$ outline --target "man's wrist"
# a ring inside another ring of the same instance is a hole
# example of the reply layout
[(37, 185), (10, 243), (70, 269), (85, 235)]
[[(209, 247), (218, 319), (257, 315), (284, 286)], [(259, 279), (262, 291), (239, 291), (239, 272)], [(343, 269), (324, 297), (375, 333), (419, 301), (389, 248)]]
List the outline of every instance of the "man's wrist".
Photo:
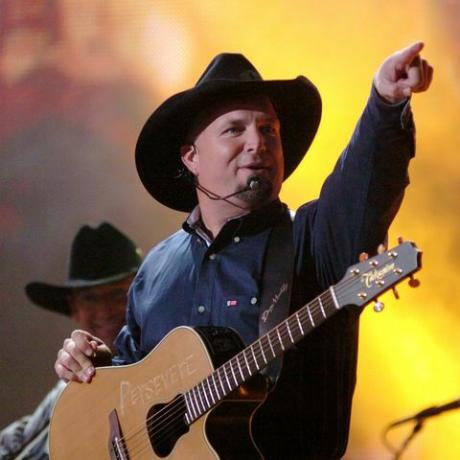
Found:
[(406, 97), (399, 99), (389, 98), (385, 96), (382, 95), (378, 90), (374, 82), (373, 83), (373, 88), (379, 100), (383, 103), (389, 106), (391, 106), (398, 107), (398, 106), (406, 104), (410, 99), (410, 97)]

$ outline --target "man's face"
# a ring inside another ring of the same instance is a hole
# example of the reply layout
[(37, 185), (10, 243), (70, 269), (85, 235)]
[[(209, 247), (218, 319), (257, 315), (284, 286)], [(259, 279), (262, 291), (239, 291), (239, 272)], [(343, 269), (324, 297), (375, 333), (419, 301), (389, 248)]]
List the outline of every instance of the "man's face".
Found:
[(259, 176), (262, 186), (262, 196), (250, 192), (239, 195), (231, 199), (250, 208), (260, 206), (277, 197), (281, 188), (284, 174), (284, 163), (280, 132), (280, 124), (274, 109), (268, 97), (263, 96), (243, 97), (224, 102), (218, 106), (198, 124), (194, 138), (193, 147), (187, 146), (182, 147), (182, 160), (196, 177), (199, 184), (210, 191), (220, 196), (225, 196), (247, 187), (249, 177)]
[(132, 274), (130, 276), (120, 281), (114, 283), (88, 288), (80, 289), (76, 289), (71, 296), (69, 301), (71, 308), (71, 316), (79, 325), (83, 329), (100, 338), (113, 350), (113, 342), (121, 328), (125, 323), (125, 318), (127, 298), (127, 292), (133, 278)]

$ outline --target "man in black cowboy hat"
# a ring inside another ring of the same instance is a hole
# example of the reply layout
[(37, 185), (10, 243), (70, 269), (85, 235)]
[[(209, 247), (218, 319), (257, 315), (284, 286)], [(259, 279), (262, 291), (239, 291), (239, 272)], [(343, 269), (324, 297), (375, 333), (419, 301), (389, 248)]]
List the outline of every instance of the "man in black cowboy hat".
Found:
[[(414, 128), (409, 103), (411, 93), (425, 91), (430, 85), (433, 69), (419, 54), (424, 44), (417, 42), (395, 53), (385, 60), (375, 75), (370, 99), (349, 144), (322, 189), (319, 199), (306, 204), (297, 211), (291, 227), (288, 209), (277, 199), (282, 183), (297, 167), (314, 138), (320, 120), (321, 102), (318, 91), (304, 76), (292, 80), (264, 81), (253, 66), (242, 55), (224, 54), (216, 57), (193, 88), (171, 97), (152, 114), (141, 132), (136, 149), (136, 163), (141, 180), (153, 197), (170, 208), (191, 213), (182, 229), (154, 248), (145, 261), (134, 281), (129, 295), (127, 323), (117, 338), (118, 355), (114, 363), (129, 363), (142, 359), (172, 328), (182, 325), (201, 326), (212, 325), (225, 326), (237, 330), (246, 345), (257, 339), (267, 317), (282, 304), (284, 289), (272, 291), (272, 280), (293, 282), (290, 305), (293, 310), (304, 304), (342, 278), (348, 266), (356, 262), (360, 253), (372, 253), (383, 240), (399, 207), (408, 182), (407, 168), (414, 151)], [(343, 309), (286, 354), (282, 372), (270, 370), (269, 375), (276, 384), (268, 399), (276, 409), (267, 409), (253, 419), (252, 432), (266, 458), (338, 459), (344, 454), (347, 442), (352, 399), (356, 375), (359, 310)], [(55, 367), (58, 375), (64, 379), (89, 382), (95, 371), (90, 358), (99, 349), (90, 335), (75, 331), (59, 352)], [(245, 452), (238, 451), (239, 441), (229, 440), (234, 450), (230, 458), (245, 458)], [(286, 227), (294, 242), (289, 244), (289, 237), (276, 229)]]
[[(38, 306), (69, 316), (83, 329), (102, 340), (114, 352), (114, 339), (125, 322), (127, 292), (130, 284), (142, 261), (140, 250), (129, 238), (109, 223), (104, 223), (95, 228), (86, 225), (80, 228), (73, 242), (70, 257), (68, 282), (62, 287), (40, 282), (33, 282), (26, 285), (25, 290), (29, 299)], [(58, 397), (65, 385), (64, 381), (59, 381), (43, 400), (32, 415), (23, 418), (11, 424), (0, 433), (0, 458), (4, 459), (17, 458), (35, 460), (48, 458), (47, 438), (51, 411)]]

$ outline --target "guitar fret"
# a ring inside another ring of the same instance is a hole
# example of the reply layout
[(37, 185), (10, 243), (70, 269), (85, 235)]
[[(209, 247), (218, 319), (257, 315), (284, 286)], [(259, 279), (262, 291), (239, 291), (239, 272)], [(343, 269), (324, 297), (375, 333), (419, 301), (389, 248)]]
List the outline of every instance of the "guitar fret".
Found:
[(310, 321), (313, 327), (315, 327), (315, 323), (313, 319), (312, 315), (308, 306), (307, 305), (306, 309), (308, 313)]
[[(206, 407), (203, 400), (202, 396), (202, 392), (199, 387), (197, 384), (196, 391), (198, 393), (198, 397), (201, 404), (201, 409), (204, 410), (205, 410)], [(203, 385), (201, 384), (200, 384), (201, 386)]]
[[(325, 302), (325, 305), (326, 309), (333, 307), (335, 308), (334, 300), (329, 290), (324, 293), (323, 294)], [(333, 314), (333, 312), (330, 313)]]
[(250, 347), (253, 357), (254, 361), (254, 362), (256, 366), (256, 369), (259, 370), (260, 370), (260, 368), (257, 361), (256, 356), (253, 349), (253, 346)]
[(239, 359), (238, 360), (239, 355), (238, 354), (235, 358), (238, 365), (238, 367), (241, 377), (241, 379), (243, 382), (245, 378), (243, 373), (242, 368), (240, 364)]
[(295, 343), (289, 326), (289, 321), (285, 321), (287, 322), (285, 323), (287, 328), (288, 334), (292, 343)]
[(276, 328), (276, 330), (279, 340), (282, 350), (285, 351), (285, 349), (280, 333), (278, 328)]
[(329, 290), (331, 294), (331, 296), (333, 300), (335, 308), (338, 310), (340, 309), (340, 307), (337, 300), (333, 287), (334, 286), (330, 286)]
[(268, 361), (267, 361), (263, 348), (261, 340), (258, 341), (259, 346), (262, 356), (263, 359), (265, 363), (266, 365)]
[(204, 384), (205, 382), (204, 380), (201, 385), (203, 389), (203, 395), (206, 401), (206, 409), (210, 409), (208, 408), (211, 407), (211, 403), (210, 405), (209, 401), (207, 397), (207, 394), (206, 389)]
[(252, 374), (251, 368), (247, 359), (246, 352), (245, 350), (243, 353), (243, 354), (245, 361), (249, 374), (249, 375), (253, 375)]
[(273, 357), (273, 359), (276, 355), (273, 347), (271, 341), (269, 332), (266, 336), (272, 353)]
[(326, 318), (326, 314), (324, 309), (322, 301), (321, 296), (318, 297), (319, 304), (323, 317)]
[(215, 376), (216, 372), (212, 373), (211, 375), (214, 385), (217, 395), (217, 398), (220, 399), (221, 397), (219, 393), (217, 384), (215, 378)]
[[(301, 331), (298, 325), (297, 319), (294, 314), (293, 316), (288, 319), (289, 326), (291, 330), (294, 342), (298, 340), (301, 335)], [(296, 329), (297, 327), (297, 331)]]
[(220, 384), (222, 389), (222, 394), (224, 395), (226, 394), (225, 389), (224, 382), (222, 381), (219, 369), (217, 371), (217, 375), (219, 379)]
[(196, 395), (196, 387), (192, 388), (192, 394), (194, 398), (196, 404), (197, 412), (198, 415), (201, 415), (202, 411), (202, 408), (200, 407), (198, 399)]
[(197, 418), (197, 415), (196, 410), (193, 403), (192, 397), (189, 391), (185, 394), (186, 396), (187, 407), (189, 407), (189, 411), (191, 414), (193, 418)]
[(187, 393), (190, 400), (190, 407), (192, 410), (192, 414), (193, 418), (198, 418), (198, 412), (193, 401), (193, 388)]
[(187, 393), (184, 393), (184, 399), (186, 407), (185, 418), (187, 424), (190, 424), (190, 415), (189, 415), (191, 411), (190, 410), (189, 404), (187, 400)]
[(234, 358), (232, 358), (229, 363), (233, 378), (236, 386), (240, 385), (239, 384), (238, 380), (236, 379), (236, 375), (234, 371), (234, 367), (232, 363), (233, 359)]
[(303, 335), (304, 337), (305, 333), (302, 326), (299, 316), (299, 312), (297, 312), (296, 315), (295, 315), (302, 335)]
[(225, 363), (223, 367), (224, 373), (224, 374), (228, 387), (229, 391), (233, 390), (232, 389), (231, 384), (230, 386), (230, 382), (228, 378), (227, 373), (225, 369)]
[(215, 395), (214, 397), (213, 389), (211, 385), (211, 383), (215, 383), (212, 380), (212, 376), (213, 374), (206, 379), (206, 380), (209, 391), (209, 395), (212, 401), (213, 406), (216, 402)]
[(192, 413), (195, 419), (196, 418), (198, 417), (198, 411), (196, 406), (195, 405), (193, 398), (193, 391), (189, 392), (190, 401), (192, 410)]

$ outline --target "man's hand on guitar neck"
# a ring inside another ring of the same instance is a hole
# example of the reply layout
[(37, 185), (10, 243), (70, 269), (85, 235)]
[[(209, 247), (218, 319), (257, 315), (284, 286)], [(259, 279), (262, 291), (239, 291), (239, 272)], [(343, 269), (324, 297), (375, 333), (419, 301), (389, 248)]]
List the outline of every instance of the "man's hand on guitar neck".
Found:
[(112, 354), (108, 346), (102, 340), (83, 330), (74, 330), (69, 338), (65, 339), (63, 346), (58, 353), (54, 368), (59, 378), (65, 381), (73, 381), (90, 383), (95, 371), (95, 366), (111, 365)]

